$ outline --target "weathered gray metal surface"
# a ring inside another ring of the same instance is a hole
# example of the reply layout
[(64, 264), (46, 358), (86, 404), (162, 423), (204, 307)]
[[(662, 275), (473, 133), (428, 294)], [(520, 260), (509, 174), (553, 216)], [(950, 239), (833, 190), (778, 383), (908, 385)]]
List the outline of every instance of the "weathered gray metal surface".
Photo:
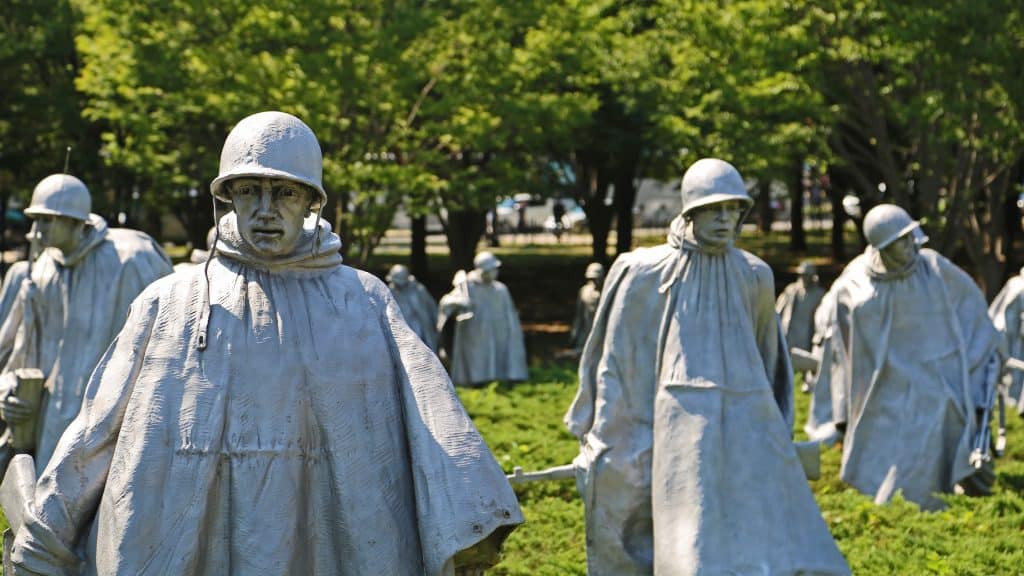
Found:
[(424, 342), (432, 350), (437, 351), (437, 333), (436, 328), (438, 308), (437, 303), (426, 288), (411, 275), (406, 267), (401, 265), (394, 265), (388, 275), (388, 284), (408, 325)]
[(466, 275), (466, 281), (458, 284), (441, 299), (438, 323), (441, 327), (451, 317), (455, 322), (453, 343), (449, 358), (452, 381), (457, 385), (471, 385), (494, 381), (523, 381), (528, 377), (524, 339), (517, 312), (508, 289), (503, 283), (488, 277), (493, 272), (476, 269)]
[(86, 221), (81, 239), (71, 253), (66, 254), (55, 248), (46, 248), (32, 266), (32, 284), (15, 303), (0, 333), (15, 334), (15, 343), (5, 366), (4, 372), (30, 367), (41, 369), (46, 377), (46, 395), (42, 404), (41, 420), (35, 457), (37, 473), (41, 473), (64, 430), (79, 411), (87, 380), (96, 364), (124, 323), (131, 302), (151, 282), (171, 272), (171, 262), (151, 237), (141, 232), (120, 228), (109, 229), (102, 218), (94, 214)]
[(775, 312), (771, 270), (757, 258), (728, 244), (708, 246), (695, 237), (732, 239), (731, 221), (723, 220), (707, 234), (696, 234), (681, 217), (674, 223), (669, 244), (621, 255), (611, 269), (592, 332), (580, 364), (580, 390), (566, 419), (571, 432), (581, 440), (581, 451), (575, 462), (582, 473), (579, 483), (587, 510), (588, 568), (590, 574), (696, 574), (700, 573), (845, 574), (850, 573), (821, 516), (790, 438), (792, 419), (792, 372)]
[(848, 483), (882, 503), (900, 489), (905, 498), (929, 509), (944, 506), (934, 493), (952, 491), (955, 485), (975, 472), (968, 459), (977, 433), (975, 411), (983, 408), (998, 337), (987, 314), (986, 303), (977, 285), (961, 270), (935, 251), (924, 249), (901, 269), (889, 270), (878, 251), (870, 247), (847, 267), (832, 289), (835, 293), (833, 353), (831, 384), (835, 421), (846, 426), (841, 477)]

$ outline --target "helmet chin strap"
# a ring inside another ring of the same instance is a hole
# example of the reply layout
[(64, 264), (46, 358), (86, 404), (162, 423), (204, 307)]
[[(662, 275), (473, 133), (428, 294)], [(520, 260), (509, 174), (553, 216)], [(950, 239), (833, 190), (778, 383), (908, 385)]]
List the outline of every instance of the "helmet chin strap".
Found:
[(208, 326), (212, 308), (210, 283), (209, 274), (209, 266), (216, 252), (217, 246), (221, 233), (217, 208), (217, 202), (215, 197), (211, 195), (215, 225), (215, 235), (213, 244), (210, 248), (207, 260), (204, 264), (203, 278), (205, 283), (204, 300), (198, 321), (196, 345), (196, 349), (203, 352), (207, 346)]

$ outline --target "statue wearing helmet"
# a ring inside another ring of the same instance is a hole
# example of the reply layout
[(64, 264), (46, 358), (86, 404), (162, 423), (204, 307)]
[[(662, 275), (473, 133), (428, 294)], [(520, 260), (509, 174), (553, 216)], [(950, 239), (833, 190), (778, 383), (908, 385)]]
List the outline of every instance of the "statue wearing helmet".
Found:
[[(0, 378), (0, 415), (12, 429), (35, 424), (34, 453), (37, 472), (42, 472), (65, 429), (78, 413), (90, 374), (123, 324), (132, 300), (151, 282), (171, 272), (170, 261), (153, 238), (136, 230), (109, 228), (103, 218), (91, 212), (90, 194), (82, 180), (68, 174), (54, 174), (43, 179), (35, 188), (26, 215), (31, 219), (40, 255), (25, 266), (26, 274), (0, 333), (0, 355), (5, 362)], [(18, 397), (13, 391), (16, 370), (35, 367), (41, 371), (48, 392), (38, 404)]]
[(406, 266), (395, 264), (390, 270), (386, 278), (390, 289), (409, 326), (431, 350), (437, 351), (437, 333), (435, 329), (437, 321), (438, 305), (425, 286), (414, 277)]
[[(990, 305), (989, 314), (1001, 338), (1001, 351), (1004, 361), (1011, 358), (1024, 359), (1024, 268), (1018, 273), (1010, 278)], [(1020, 415), (1024, 418), (1024, 371), (1013, 369), (1006, 369), (1002, 377), (1002, 387), (1001, 392), (1007, 404), (1016, 407)]]
[(969, 494), (987, 493), (994, 477), (987, 459), (987, 419), (976, 416), (990, 410), (995, 382), (998, 377), (997, 334), (987, 314), (985, 298), (971, 278), (945, 257), (919, 245), (926, 240), (918, 224), (902, 208), (884, 203), (871, 209), (864, 217), (864, 231), (869, 247), (849, 264), (833, 286), (831, 358), (822, 368), (831, 384), (834, 423), (844, 436), (841, 479), (883, 504), (896, 493), (928, 510), (945, 507), (936, 494), (953, 492), (957, 485)]
[[(268, 111), (242, 120), (227, 137), (220, 172), (210, 189), (231, 205), (233, 210), (219, 218), (217, 243), (208, 262), (157, 281), (138, 297), (124, 328), (88, 382), (89, 401), (68, 431), (30, 498), (34, 512), (16, 533), (12, 556), (15, 566), (33, 573), (75, 573), (122, 574), (443, 574), (484, 568), (498, 545), (522, 517), (510, 485), (457, 398), (439, 360), (410, 328), (387, 286), (371, 275), (341, 264), (339, 237), (315, 213), (323, 201), (319, 146), (310, 128), (295, 116)], [(78, 555), (87, 535), (95, 542), (95, 554)]]
[(786, 338), (787, 345), (791, 348), (798, 348), (807, 352), (811, 348), (814, 331), (814, 314), (824, 295), (824, 290), (819, 283), (815, 265), (810, 260), (801, 263), (797, 269), (798, 278), (793, 282), (786, 286), (776, 301), (776, 310), (780, 317), (782, 328)]
[(451, 332), (451, 344), (446, 346), (452, 381), (457, 385), (478, 386), (494, 381), (512, 382), (526, 380), (528, 376), (524, 338), (515, 306), (507, 287), (497, 279), (502, 262), (492, 253), (484, 250), (474, 257), (474, 269), (467, 274), (459, 271), (453, 281), (453, 290), (441, 298), (439, 306), (438, 329), (443, 338), (446, 332)]
[(582, 446), (574, 463), (586, 512), (588, 571), (592, 576), (653, 574), (746, 573), (755, 565), (761, 573), (849, 574), (849, 569), (831, 537), (810, 490), (790, 435), (793, 419), (792, 371), (775, 311), (772, 270), (758, 258), (733, 246), (743, 215), (751, 203), (738, 171), (722, 159), (703, 159), (690, 166), (682, 180), (683, 213), (673, 222), (667, 244), (623, 254), (612, 265), (579, 367), (580, 388), (565, 421)]
[(590, 333), (596, 313), (605, 277), (605, 270), (602, 264), (593, 261), (586, 269), (585, 274), (586, 283), (579, 289), (577, 297), (576, 310), (570, 336), (573, 348), (576, 353), (581, 352)]

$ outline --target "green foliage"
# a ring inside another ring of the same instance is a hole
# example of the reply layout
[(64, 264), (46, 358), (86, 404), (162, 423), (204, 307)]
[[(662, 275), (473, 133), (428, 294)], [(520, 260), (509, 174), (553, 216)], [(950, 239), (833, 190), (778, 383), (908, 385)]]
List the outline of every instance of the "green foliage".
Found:
[[(811, 483), (824, 518), (854, 574), (939, 574), (944, 575), (1017, 574), (1024, 563), (1024, 541), (1020, 538), (1024, 522), (1024, 420), (1010, 415), (1008, 454), (996, 463), (998, 478), (994, 495), (986, 498), (947, 495), (948, 510), (922, 513), (916, 506), (899, 498), (885, 506), (875, 506), (869, 498), (842, 484), (838, 479), (841, 452), (837, 447), (822, 453), (822, 479)], [(575, 395), (575, 372), (570, 365), (534, 369), (529, 383), (504, 387), (496, 385), (483, 389), (459, 389), (459, 395), (507, 473), (516, 465), (530, 471), (568, 463), (576, 454), (577, 446), (560, 421)], [(572, 481), (530, 483), (516, 488), (528, 522), (508, 538), (501, 563), (493, 571), (498, 574), (585, 574), (583, 509)], [(797, 438), (810, 401), (808, 395), (797, 395)]]

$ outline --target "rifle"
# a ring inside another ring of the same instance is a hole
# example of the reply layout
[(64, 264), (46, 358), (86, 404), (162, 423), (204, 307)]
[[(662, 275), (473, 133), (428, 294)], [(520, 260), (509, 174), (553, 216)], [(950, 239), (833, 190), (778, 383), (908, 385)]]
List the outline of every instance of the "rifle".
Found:
[(9, 528), (3, 532), (3, 574), (14, 574), (13, 567), (11, 563), (11, 555), (14, 538), (33, 508), (34, 491), (36, 479), (34, 459), (28, 455), (22, 454), (14, 457), (0, 487), (0, 505), (9, 523)]
[(821, 360), (821, 356), (820, 351), (817, 355), (812, 352), (793, 346), (790, 350), (791, 362), (793, 367), (796, 372), (817, 372)]
[(474, 314), (471, 308), (472, 303), (469, 292), (468, 285), (468, 275), (465, 271), (460, 269), (456, 273), (453, 280), (453, 283), (459, 292), (460, 299), (465, 305), (462, 312), (456, 315), (456, 321), (465, 321), (473, 318)]
[[(996, 401), (998, 382), (1000, 371), (994, 368), (996, 361), (994, 356), (985, 368), (985, 376), (984, 380), (988, 386), (986, 393), (978, 432), (975, 437), (974, 445), (969, 457), (969, 464), (978, 471), (993, 459), (990, 453), (991, 439), (991, 430), (990, 423), (992, 408)], [(1005, 449), (1005, 428), (1000, 428), (997, 444), (1001, 444)]]
[[(533, 472), (524, 472), (522, 467), (516, 466), (511, 474), (506, 476), (511, 485), (537, 481), (554, 481), (575, 478), (577, 469), (575, 464), (567, 464)], [(794, 442), (794, 447), (806, 477), (810, 480), (817, 480), (820, 476), (820, 450), (822, 445), (822, 441), (809, 441), (805, 442)]]

